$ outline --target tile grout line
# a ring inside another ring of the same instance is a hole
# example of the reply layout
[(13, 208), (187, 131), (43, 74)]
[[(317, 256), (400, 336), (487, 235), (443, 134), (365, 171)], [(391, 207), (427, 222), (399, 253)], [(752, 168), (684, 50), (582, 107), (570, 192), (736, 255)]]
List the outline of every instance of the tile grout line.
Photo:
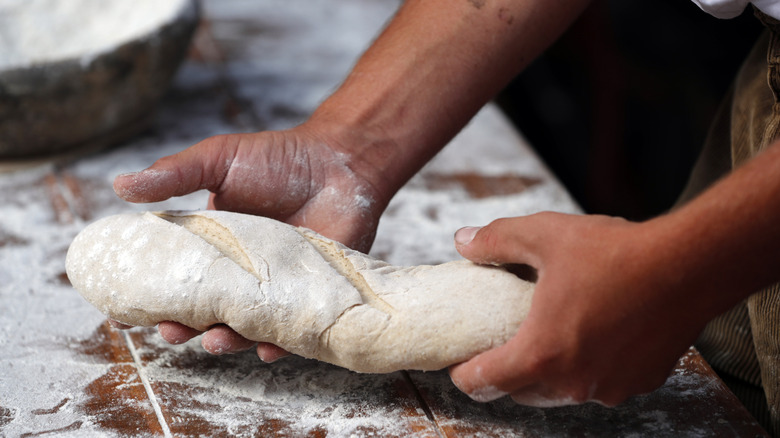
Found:
[(424, 412), (427, 418), (432, 424), (438, 438), (445, 438), (446, 435), (440, 426), (433, 412), (415, 383), (407, 370), (401, 370), (400, 372), (403, 378), (407, 383), (409, 385), (414, 396), (417, 400)]
[(169, 427), (164, 417), (160, 406), (154, 393), (149, 380), (144, 370), (138, 353), (128, 333), (125, 331), (123, 334), (129, 350), (134, 362), (140, 378), (157, 417), (159, 423), (166, 438), (173, 438)]

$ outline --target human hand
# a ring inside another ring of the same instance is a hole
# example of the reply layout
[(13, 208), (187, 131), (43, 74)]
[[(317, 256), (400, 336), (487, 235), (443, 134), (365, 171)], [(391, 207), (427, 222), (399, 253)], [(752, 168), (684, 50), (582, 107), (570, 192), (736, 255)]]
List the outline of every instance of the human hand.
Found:
[(652, 391), (664, 383), (679, 358), (695, 340), (707, 319), (696, 314), (692, 293), (680, 288), (682, 273), (676, 272), (673, 249), (666, 246), (651, 223), (633, 223), (617, 218), (542, 213), (531, 216), (498, 220), (483, 228), (463, 228), (456, 233), (456, 247), (463, 256), (477, 263), (490, 264), (527, 264), (537, 269), (538, 279), (530, 312), (516, 335), (505, 344), (452, 367), (450, 373), (455, 385), (475, 400), (489, 401), (508, 394), (518, 403), (540, 407), (558, 406), (592, 401), (613, 407), (631, 396)]
[(323, 235), (358, 250), (367, 251), (373, 241), (378, 219), (388, 200), (388, 195), (380, 191), (365, 174), (355, 170), (356, 164), (347, 153), (340, 150), (337, 142), (303, 125), (287, 131), (224, 135), (209, 138), (177, 154), (162, 158), (143, 171), (118, 176), (113, 185), (119, 197), (130, 202), (157, 202), (205, 189), (211, 192), (209, 208), (269, 217), (295, 225), (314, 229)]
[[(118, 176), (114, 183), (115, 193), (129, 202), (155, 202), (205, 189), (210, 191), (209, 208), (271, 217), (295, 225), (314, 229), (325, 236), (367, 253), (373, 241), (379, 217), (389, 200), (389, 194), (382, 192), (366, 175), (365, 168), (340, 149), (336, 140), (306, 125), (288, 131), (227, 135), (209, 138), (177, 154), (160, 159), (149, 168), (140, 172)], [(213, 354), (231, 353), (252, 348), (257, 344), (242, 337), (225, 325), (217, 325), (202, 336), (202, 346)], [(163, 338), (174, 344), (182, 343), (202, 333), (174, 322), (159, 323), (158, 329)], [(269, 362), (287, 354), (271, 344), (259, 343), (256, 348), (260, 358)]]

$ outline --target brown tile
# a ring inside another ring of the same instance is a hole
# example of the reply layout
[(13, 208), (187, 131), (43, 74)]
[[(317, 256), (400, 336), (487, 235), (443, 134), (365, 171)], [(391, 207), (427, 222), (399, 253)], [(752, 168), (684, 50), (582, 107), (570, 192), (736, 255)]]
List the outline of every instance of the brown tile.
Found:
[(357, 434), (361, 436), (437, 436), (434, 428), (414, 392), (401, 373), (386, 375), (369, 375), (356, 373), (320, 362), (294, 357), (286, 358), (274, 364), (264, 364), (251, 352), (216, 357), (203, 351), (195, 340), (185, 345), (168, 345), (153, 331), (131, 331), (132, 340), (171, 433), (175, 436), (213, 436), (231, 434), (251, 436), (325, 436), (329, 434)]
[(72, 349), (96, 362), (117, 364), (132, 363), (133, 359), (128, 348), (123, 334), (119, 330), (112, 328), (106, 320), (87, 338), (83, 339), (73, 340), (71, 346)]
[(27, 239), (17, 236), (3, 229), (0, 223), (0, 248), (7, 247), (20, 246), (24, 246), (30, 243)]
[(74, 217), (67, 200), (62, 191), (58, 176), (53, 173), (47, 174), (44, 180), (52, 209), (53, 209), (57, 223), (64, 225), (73, 223)]
[(42, 408), (33, 410), (31, 413), (35, 415), (48, 415), (55, 414), (61, 410), (67, 403), (71, 401), (71, 397), (66, 397), (54, 406), (51, 408)]
[(122, 436), (132, 436), (143, 434), (163, 435), (163, 430), (158, 420), (136, 368), (134, 364), (121, 364), (110, 367), (107, 372), (87, 386), (85, 390), (85, 399), (79, 403), (78, 408), (92, 423), (98, 425), (102, 430), (114, 432)]
[(75, 431), (80, 429), (84, 422), (80, 420), (78, 420), (66, 426), (58, 428), (45, 430), (36, 432), (30, 432), (21, 434), (19, 438), (24, 438), (42, 436), (51, 436), (62, 433)]
[(3, 427), (12, 422), (16, 416), (15, 410), (1, 406), (0, 407), (0, 433)]
[(74, 215), (83, 221), (88, 221), (92, 219), (90, 204), (87, 195), (84, 190), (86, 185), (84, 180), (79, 179), (69, 172), (63, 172), (61, 175), (61, 185), (63, 190), (67, 191), (67, 197), (70, 209)]
[(692, 349), (681, 361), (673, 374), (663, 387), (650, 394), (635, 397), (612, 409), (592, 403), (568, 407), (541, 409), (517, 405), (507, 397), (488, 403), (476, 403), (456, 389), (445, 372), (435, 373), (411, 373), (412, 378), (442, 431), (449, 437), (478, 435), (487, 437), (512, 435), (531, 436), (658, 436), (662, 435), (671, 436), (765, 436), (763, 431), (739, 404), (696, 352)]

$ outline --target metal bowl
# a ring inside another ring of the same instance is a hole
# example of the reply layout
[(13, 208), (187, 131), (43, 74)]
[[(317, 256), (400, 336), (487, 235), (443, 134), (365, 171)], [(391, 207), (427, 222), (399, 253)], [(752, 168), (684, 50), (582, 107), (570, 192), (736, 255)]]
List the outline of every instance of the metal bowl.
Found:
[(153, 31), (85, 60), (79, 57), (22, 67), (0, 69), (0, 158), (26, 158), (64, 152), (99, 138), (109, 138), (117, 133), (137, 130), (168, 88), (175, 73), (186, 53), (199, 18), (199, 6), (196, 0), (188, 0), (175, 16)]

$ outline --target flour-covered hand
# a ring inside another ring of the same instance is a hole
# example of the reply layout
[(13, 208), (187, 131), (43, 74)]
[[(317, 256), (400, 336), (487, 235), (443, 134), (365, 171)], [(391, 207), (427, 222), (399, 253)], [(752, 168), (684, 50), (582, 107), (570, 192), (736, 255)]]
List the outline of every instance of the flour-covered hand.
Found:
[(652, 227), (615, 218), (542, 213), (526, 217), (498, 220), (483, 228), (462, 228), (456, 235), (456, 246), (462, 255), (477, 263), (500, 264), (527, 264), (537, 269), (538, 280), (530, 312), (515, 337), (502, 346), (481, 354), (466, 362), (452, 367), (450, 376), (457, 386), (476, 400), (489, 401), (508, 394), (518, 403), (540, 407), (558, 406), (592, 401), (613, 406), (634, 395), (648, 392), (663, 384), (678, 359), (694, 341), (705, 321), (692, 314), (691, 294), (677, 288), (678, 273), (668, 253), (659, 249)]
[[(360, 173), (360, 163), (341, 147), (343, 143), (305, 124), (286, 131), (225, 135), (209, 138), (177, 154), (162, 158), (146, 169), (139, 172), (121, 175), (115, 179), (114, 188), (119, 197), (131, 202), (157, 202), (205, 189), (211, 192), (208, 208), (270, 217), (295, 225), (313, 229), (326, 236), (359, 250), (368, 251), (373, 241), (379, 218), (391, 195), (380, 191)], [(203, 335), (202, 344), (206, 350), (215, 354), (231, 353), (252, 348), (256, 344), (243, 338), (225, 326), (217, 326)], [(160, 334), (169, 342), (179, 344), (202, 333), (171, 321), (159, 324)], [(270, 344), (258, 344), (257, 351), (261, 359), (269, 362), (285, 355), (284, 351)]]
[(212, 193), (209, 204), (211, 208), (269, 217), (295, 225), (313, 229), (326, 236), (356, 249), (365, 251), (371, 246), (379, 216), (386, 205), (386, 195), (380, 192), (365, 178), (354, 170), (355, 164), (351, 156), (336, 147), (337, 142), (303, 126), (286, 131), (223, 135), (209, 138), (177, 154), (162, 158), (145, 170), (118, 176), (114, 183), (115, 192), (122, 198), (131, 202), (157, 202), (205, 189)]

